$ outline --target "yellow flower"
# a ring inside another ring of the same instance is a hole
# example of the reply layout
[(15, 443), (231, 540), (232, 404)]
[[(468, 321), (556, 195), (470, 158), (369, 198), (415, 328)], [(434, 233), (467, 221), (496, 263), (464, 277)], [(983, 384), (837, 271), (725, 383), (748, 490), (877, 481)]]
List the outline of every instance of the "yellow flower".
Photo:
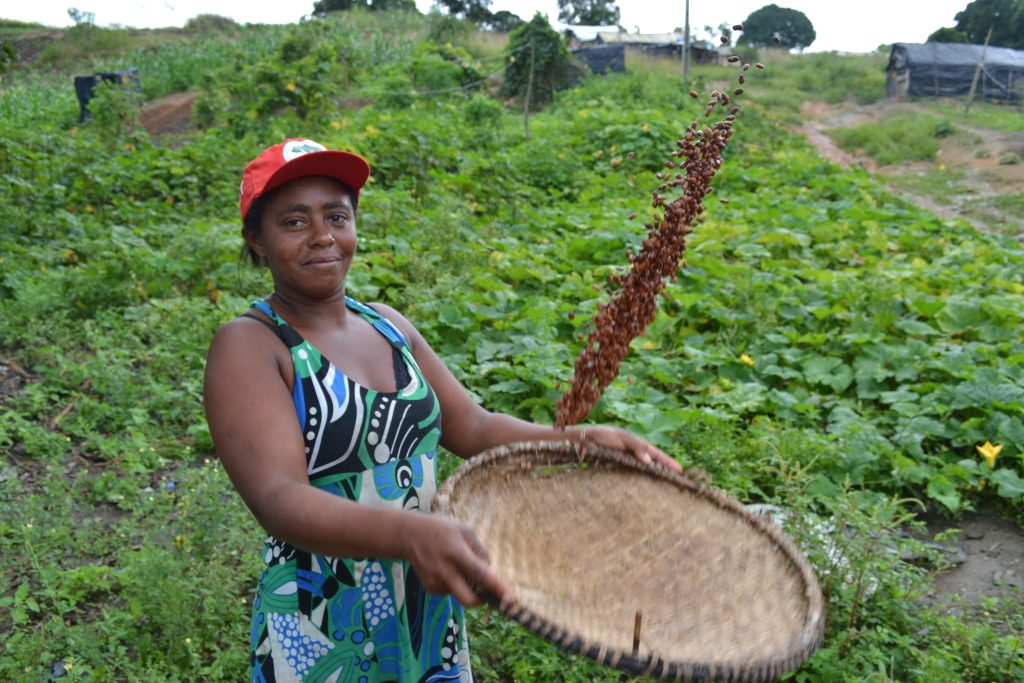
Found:
[(641, 130), (644, 132), (649, 132), (650, 128), (649, 124), (645, 122), (641, 125)]
[(297, 88), (297, 86), (295, 82), (290, 81), (286, 86), (286, 89), (290, 92), (295, 92)]
[(983, 457), (990, 468), (994, 469), (996, 459), (1003, 449), (1003, 445), (994, 445), (987, 441), (986, 440), (985, 444), (975, 447)]
[(938, 166), (938, 170), (943, 171), (944, 171), (946, 167), (944, 163), (940, 163)]
[(740, 362), (748, 366), (753, 367), (757, 362), (751, 357), (745, 353), (739, 357)]

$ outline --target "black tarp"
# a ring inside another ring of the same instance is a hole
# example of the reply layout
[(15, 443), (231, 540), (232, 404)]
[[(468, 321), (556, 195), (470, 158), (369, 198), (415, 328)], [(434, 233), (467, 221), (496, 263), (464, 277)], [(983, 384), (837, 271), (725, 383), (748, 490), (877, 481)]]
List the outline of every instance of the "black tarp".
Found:
[(1019, 101), (1024, 91), (1024, 51), (989, 46), (943, 43), (927, 43), (921, 44), (895, 43), (892, 47), (887, 68), (887, 94), (891, 97), (958, 97), (968, 95), (978, 66), (984, 61), (974, 95), (979, 98)]
[(597, 74), (616, 72), (617, 73), (625, 73), (625, 61), (624, 46), (620, 44), (611, 45), (594, 45), (578, 48), (572, 51), (575, 56), (583, 59), (592, 73)]

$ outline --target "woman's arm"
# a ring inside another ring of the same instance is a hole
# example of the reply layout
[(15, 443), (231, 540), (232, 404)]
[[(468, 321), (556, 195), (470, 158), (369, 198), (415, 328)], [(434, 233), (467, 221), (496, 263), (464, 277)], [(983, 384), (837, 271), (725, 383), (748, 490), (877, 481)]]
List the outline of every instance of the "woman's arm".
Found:
[(277, 338), (257, 322), (239, 318), (223, 326), (216, 334), (209, 350), (204, 387), (204, 399), (209, 426), (219, 456), (236, 489), (261, 525), (272, 535), (307, 551), (331, 556), (392, 558), (410, 561), (427, 590), (438, 594), (451, 593), (465, 606), (479, 603), (478, 590), (486, 591), (504, 603), (513, 599), (511, 588), (496, 575), (482, 547), (468, 528), (441, 516), (368, 507), (315, 488), (309, 483), (302, 439), (289, 389), (284, 379), (291, 370), (290, 355)]
[(405, 317), (386, 305), (375, 303), (374, 307), (399, 327), (412, 346), (414, 357), (437, 395), (441, 405), (443, 421), (442, 446), (462, 457), (469, 457), (489, 448), (516, 441), (561, 440), (585, 441), (630, 452), (640, 461), (646, 463), (656, 462), (676, 472), (682, 472), (681, 465), (670, 456), (643, 439), (620, 428), (605, 426), (591, 426), (573, 427), (562, 430), (552, 426), (535, 424), (506, 414), (489, 412), (477, 404), (416, 329)]

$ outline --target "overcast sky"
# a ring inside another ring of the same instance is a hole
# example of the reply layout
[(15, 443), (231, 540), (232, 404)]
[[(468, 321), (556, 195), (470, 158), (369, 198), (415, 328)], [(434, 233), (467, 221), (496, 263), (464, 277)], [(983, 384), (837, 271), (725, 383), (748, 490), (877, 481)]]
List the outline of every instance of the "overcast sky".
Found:
[[(742, 22), (752, 12), (771, 3), (801, 11), (808, 17), (816, 30), (817, 38), (810, 51), (870, 52), (880, 45), (896, 42), (922, 42), (937, 28), (954, 25), (954, 14), (964, 9), (971, 0), (745, 0), (690, 0), (690, 24), (700, 36), (705, 25)], [(181, 26), (190, 18), (202, 13), (212, 13), (251, 23), (293, 23), (312, 10), (313, 0), (265, 3), (258, 0), (4, 0), (0, 17), (42, 23), (49, 26), (66, 26), (72, 24), (67, 11), (69, 6), (94, 13), (97, 25), (106, 26), (114, 24), (139, 28)], [(684, 24), (686, 0), (620, 0), (621, 24), (630, 31), (665, 32)], [(492, 0), (491, 11), (508, 10), (527, 20), (537, 11), (547, 14), (551, 21), (557, 21), (557, 0)], [(421, 11), (428, 11), (434, 0), (415, 0)]]

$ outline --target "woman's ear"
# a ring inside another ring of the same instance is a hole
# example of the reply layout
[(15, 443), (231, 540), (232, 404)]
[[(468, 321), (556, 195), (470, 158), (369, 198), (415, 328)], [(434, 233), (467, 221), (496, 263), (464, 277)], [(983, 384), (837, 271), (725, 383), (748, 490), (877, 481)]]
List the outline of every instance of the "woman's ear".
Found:
[(261, 261), (265, 260), (266, 252), (262, 242), (260, 234), (255, 234), (243, 228), (241, 232), (243, 238), (251, 251), (259, 257)]

